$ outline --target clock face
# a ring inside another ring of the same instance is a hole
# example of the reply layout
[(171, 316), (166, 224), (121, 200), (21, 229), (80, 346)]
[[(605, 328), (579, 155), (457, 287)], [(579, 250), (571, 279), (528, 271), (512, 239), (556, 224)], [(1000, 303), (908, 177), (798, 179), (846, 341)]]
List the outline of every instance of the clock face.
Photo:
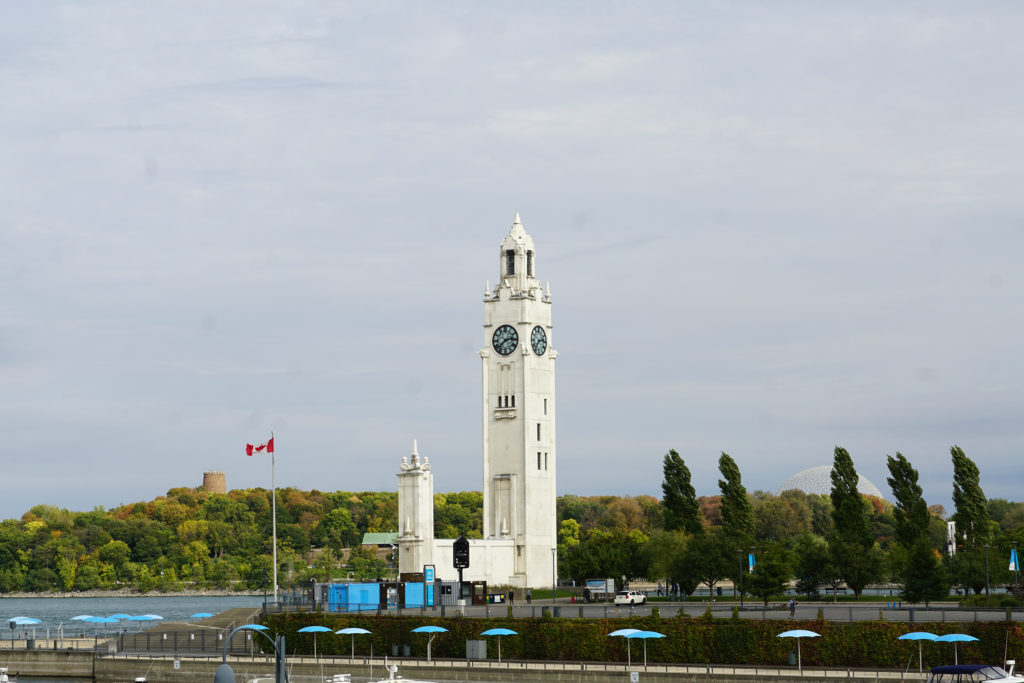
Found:
[(511, 354), (516, 348), (518, 344), (518, 334), (514, 327), (507, 325), (502, 325), (495, 330), (492, 339), (492, 345), (496, 352), (504, 356)]
[(545, 353), (547, 346), (547, 341), (546, 334), (543, 328), (539, 326), (535, 326), (531, 333), (531, 343), (534, 353), (539, 356)]

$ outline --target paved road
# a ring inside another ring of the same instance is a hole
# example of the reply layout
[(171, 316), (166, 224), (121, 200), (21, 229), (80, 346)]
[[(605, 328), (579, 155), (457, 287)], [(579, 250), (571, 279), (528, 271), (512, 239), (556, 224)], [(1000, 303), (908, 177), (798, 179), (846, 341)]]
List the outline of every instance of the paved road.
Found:
[[(802, 603), (797, 606), (795, 618), (800, 621), (817, 619), (819, 608), (825, 620), (843, 622), (858, 621), (933, 622), (1003, 621), (1006, 617), (1005, 609), (977, 610), (952, 607), (912, 608), (888, 602), (850, 604), (818, 603)], [(554, 608), (556, 615), (561, 617), (612, 618), (649, 615), (654, 608), (658, 609), (661, 617), (670, 617), (682, 612), (693, 617), (700, 617), (710, 605), (713, 616), (719, 618), (729, 617), (737, 603), (727, 602), (697, 603), (659, 603), (630, 607), (599, 603), (586, 605), (556, 602)], [(766, 609), (759, 603), (746, 602), (738, 616), (747, 619), (767, 619), (784, 621), (789, 619), (789, 610), (783, 603), (773, 602)], [(447, 615), (464, 613), (468, 617), (503, 616), (509, 612), (507, 604), (471, 607), (446, 607), (443, 611)], [(552, 609), (552, 603), (535, 601), (532, 605), (516, 604), (511, 608), (514, 617), (540, 617), (544, 609)], [(400, 611), (406, 614), (441, 614), (442, 607), (420, 609), (416, 608)], [(1024, 609), (1018, 608), (1010, 613), (1015, 622), (1024, 622)]]

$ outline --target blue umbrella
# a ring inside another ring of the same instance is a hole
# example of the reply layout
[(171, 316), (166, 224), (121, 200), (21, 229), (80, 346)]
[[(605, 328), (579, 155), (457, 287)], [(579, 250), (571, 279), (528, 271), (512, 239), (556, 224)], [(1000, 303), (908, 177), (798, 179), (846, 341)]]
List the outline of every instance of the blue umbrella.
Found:
[[(162, 617), (157, 617), (153, 615), (140, 615), (136, 616), (132, 616), (127, 619), (130, 621), (140, 622), (147, 621), (152, 621)], [(141, 631), (141, 622), (140, 624), (140, 633)]]
[(448, 630), (442, 627), (433, 625), (427, 625), (419, 627), (412, 630), (413, 633), (428, 633), (427, 654), (428, 663), (432, 661), (431, 656), (431, 645), (433, 640), (437, 633), (448, 632)]
[(35, 618), (23, 616), (19, 616), (8, 619), (9, 623), (15, 626), (33, 626), (42, 622), (40, 620)]
[(314, 625), (301, 628), (296, 632), (303, 633), (313, 633), (314, 637), (314, 658), (317, 658), (316, 640), (318, 632), (332, 632), (332, 629), (322, 626)]
[(132, 616), (131, 615), (123, 613), (116, 613), (118, 614), (114, 614), (110, 615), (110, 618), (113, 619), (119, 620), (124, 619), (128, 619)]
[(667, 636), (658, 632), (641, 630), (625, 635), (626, 639), (639, 638), (644, 640), (644, 664), (645, 670), (647, 665), (646, 640), (653, 638), (663, 638)]
[(627, 664), (631, 666), (631, 647), (630, 649), (631, 642), (628, 638), (630, 634), (638, 633), (641, 629), (628, 628), (624, 629), (620, 629), (607, 634), (611, 637), (627, 637)]
[[(935, 641), (938, 637), (937, 635), (927, 632), (910, 632), (899, 637), (900, 640), (911, 640), (922, 641), (926, 640), (931, 641)], [(923, 643), (919, 642), (919, 672), (923, 672), (923, 666), (922, 647)]]
[(269, 627), (261, 624), (244, 624), (246, 625), (239, 626), (238, 629), (243, 629), (263, 631), (269, 630)]
[(153, 620), (162, 620), (163, 618), (162, 616), (154, 614), (147, 614), (141, 616), (146, 617)]
[(347, 627), (334, 632), (337, 634), (350, 635), (351, 639), (351, 656), (354, 660), (354, 635), (359, 634), (368, 634), (372, 632), (359, 627)]
[(495, 628), (489, 629), (481, 633), (481, 635), (488, 636), (495, 635), (493, 636), (498, 636), (498, 662), (501, 663), (501, 636), (506, 635), (518, 635), (517, 632), (510, 629), (497, 627), (499, 628)]
[(935, 638), (935, 642), (954, 642), (955, 658), (955, 664), (958, 664), (957, 642), (965, 642), (978, 641), (978, 638), (965, 634), (954, 633), (952, 634), (946, 634)]
[(194, 618), (199, 619), (212, 617), (213, 615), (212, 613), (204, 612), (199, 612), (191, 615), (189, 618)]
[[(99, 624), (117, 623), (119, 621), (115, 618), (95, 616), (82, 620), (90, 623)], [(105, 631), (105, 625), (104, 627), (104, 633)]]
[(778, 634), (778, 637), (791, 637), (797, 639), (798, 647), (798, 669), (802, 674), (802, 663), (800, 647), (800, 639), (804, 637), (820, 637), (820, 634), (807, 630), (798, 629), (788, 631)]
[[(87, 621), (92, 618), (92, 615), (88, 615), (82, 614), (84, 615), (78, 615), (71, 618), (71, 621)], [(83, 636), (84, 634), (84, 626), (83, 628)]]

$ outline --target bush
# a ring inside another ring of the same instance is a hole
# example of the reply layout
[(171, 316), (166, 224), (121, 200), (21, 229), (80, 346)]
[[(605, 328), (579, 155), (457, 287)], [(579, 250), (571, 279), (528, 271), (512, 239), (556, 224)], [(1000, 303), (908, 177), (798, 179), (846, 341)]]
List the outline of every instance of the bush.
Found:
[(982, 595), (975, 595), (966, 597), (959, 602), (960, 607), (984, 608), (985, 607), (1015, 607), (1020, 605), (1014, 596), (1006, 595), (991, 595), (986, 601), (986, 596)]
[[(741, 665), (786, 665), (786, 653), (796, 645), (790, 640), (776, 637), (785, 627), (770, 621), (719, 619), (663, 619), (656, 622), (649, 617), (610, 619), (551, 618), (542, 619), (472, 618), (431, 618), (426, 621), (450, 629), (434, 641), (433, 650), (436, 657), (463, 658), (466, 640), (479, 638), (480, 631), (499, 626), (515, 629), (520, 636), (502, 638), (502, 654), (510, 659), (535, 660), (626, 662), (627, 644), (624, 638), (608, 638), (607, 633), (626, 627), (660, 631), (666, 638), (647, 641), (648, 660), (652, 662)], [(981, 640), (959, 650), (961, 663), (1001, 662), (1004, 645), (1014, 652), (1024, 648), (1024, 628), (1004, 622), (907, 624), (872, 622), (851, 623), (806, 621), (792, 624), (792, 628), (807, 628), (821, 634), (821, 638), (805, 639), (801, 644), (805, 666), (898, 668), (917, 652), (917, 644), (898, 640), (899, 636), (913, 629), (938, 633), (965, 632)], [(335, 630), (349, 626), (360, 626), (373, 632), (356, 640), (357, 652), (386, 651), (394, 644), (410, 643), (417, 655), (425, 654), (425, 637), (410, 636), (411, 629), (425, 624), (423, 616), (376, 616), (353, 614), (296, 613), (272, 615), (266, 624), (287, 638), (288, 646), (300, 653), (312, 653), (312, 638), (296, 631), (301, 627), (320, 623)], [(947, 662), (951, 652), (943, 643), (923, 643), (926, 665)], [(347, 654), (349, 639), (320, 639), (323, 654)], [(496, 640), (490, 639), (489, 654), (496, 658)]]

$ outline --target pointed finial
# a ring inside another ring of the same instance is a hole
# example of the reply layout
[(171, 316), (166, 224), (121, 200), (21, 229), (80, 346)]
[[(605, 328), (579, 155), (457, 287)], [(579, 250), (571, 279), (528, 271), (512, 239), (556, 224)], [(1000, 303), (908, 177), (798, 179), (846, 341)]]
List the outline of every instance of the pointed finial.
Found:
[(515, 213), (514, 221), (513, 225), (521, 225), (521, 223), (520, 216), (518, 212)]
[(413, 455), (418, 455), (417, 441), (418, 440), (414, 439), (413, 444)]

